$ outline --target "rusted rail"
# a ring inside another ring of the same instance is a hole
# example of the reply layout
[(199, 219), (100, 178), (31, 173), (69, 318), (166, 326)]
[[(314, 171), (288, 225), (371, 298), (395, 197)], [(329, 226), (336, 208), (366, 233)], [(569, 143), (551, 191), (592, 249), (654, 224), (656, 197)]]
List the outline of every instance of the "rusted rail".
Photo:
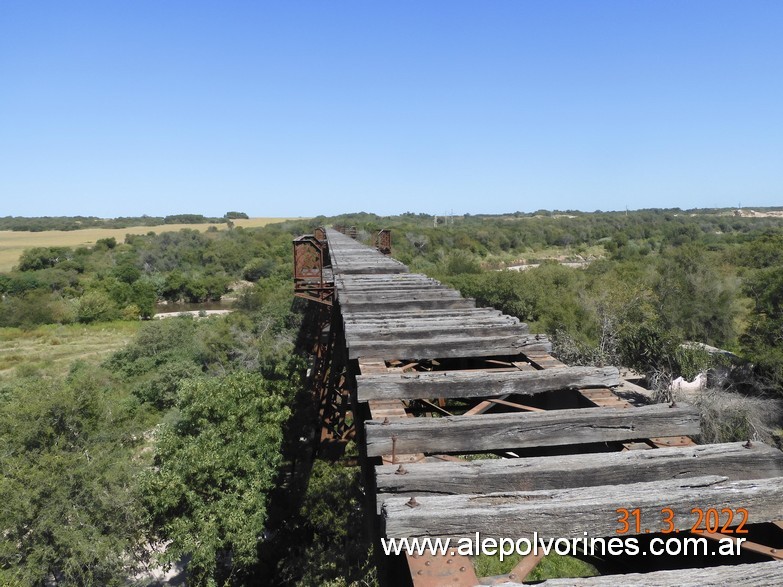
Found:
[[(322, 362), (336, 356), (334, 367), (318, 363), (322, 404), (342, 406), (342, 431), (335, 432), (335, 419), (325, 420), (322, 439), (358, 438), (368, 499), (366, 510), (377, 540), (385, 536), (464, 536), (480, 530), (487, 536), (506, 534), (518, 539), (538, 530), (541, 536), (617, 536), (617, 508), (671, 509), (677, 513), (675, 528), (685, 536), (696, 526), (693, 509), (748, 510), (746, 542), (741, 556), (704, 558), (666, 557), (607, 558), (599, 561), (607, 575), (583, 584), (697, 584), (700, 577), (756, 576), (771, 584), (783, 584), (783, 564), (763, 562), (781, 559), (783, 506), (783, 453), (757, 442), (697, 446), (692, 439), (699, 431), (698, 412), (685, 404), (636, 406), (621, 396), (624, 388), (640, 389), (622, 380), (615, 368), (568, 367), (550, 355), (551, 344), (543, 334), (530, 333), (526, 324), (492, 309), (482, 308), (430, 277), (409, 272), (407, 267), (390, 257), (391, 237), (387, 230), (370, 236), (372, 247), (358, 242), (355, 227), (319, 230), (316, 236), (295, 240), (295, 252), (305, 256), (295, 263), (297, 294), (330, 308), (329, 348), (316, 347)], [(506, 576), (477, 578), (471, 557), (455, 554), (390, 558), (379, 555), (379, 578), (387, 585), (411, 584), (417, 587), (485, 585), (523, 582), (542, 556), (525, 556)], [(701, 533), (715, 541), (737, 529), (737, 523)], [(642, 543), (654, 535), (638, 528)], [(621, 574), (649, 570), (649, 575)], [(350, 397), (352, 413), (344, 415)]]

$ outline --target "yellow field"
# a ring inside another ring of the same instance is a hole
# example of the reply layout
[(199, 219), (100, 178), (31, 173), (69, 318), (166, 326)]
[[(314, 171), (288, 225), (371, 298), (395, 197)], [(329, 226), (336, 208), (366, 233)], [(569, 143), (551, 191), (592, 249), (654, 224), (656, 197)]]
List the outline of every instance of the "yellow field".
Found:
[[(117, 229), (94, 228), (71, 231), (54, 231), (32, 232), (0, 231), (0, 271), (8, 271), (16, 264), (22, 252), (26, 249), (36, 247), (59, 246), (67, 246), (74, 247), (94, 244), (98, 239), (114, 237), (118, 242), (122, 242), (127, 234), (145, 234), (151, 231), (158, 233), (181, 230), (187, 228), (203, 231), (209, 228), (210, 224), (170, 224), (157, 226), (140, 226)], [(247, 220), (239, 219), (233, 221), (235, 225), (248, 228), (264, 226), (273, 223), (288, 220), (287, 218), (252, 218)], [(225, 224), (220, 224), (216, 227), (221, 231), (226, 228)]]

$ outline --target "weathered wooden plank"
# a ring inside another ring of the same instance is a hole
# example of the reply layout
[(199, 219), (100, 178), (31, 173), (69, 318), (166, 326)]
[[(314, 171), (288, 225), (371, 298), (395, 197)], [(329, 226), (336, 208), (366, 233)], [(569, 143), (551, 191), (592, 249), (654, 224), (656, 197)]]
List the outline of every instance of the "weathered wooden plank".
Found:
[(479, 318), (483, 316), (492, 317), (503, 317), (510, 318), (500, 312), (500, 311), (487, 308), (483, 308), (469, 307), (471, 308), (446, 309), (407, 310), (387, 311), (382, 311), (372, 314), (359, 314), (352, 316), (343, 316), (344, 323), (371, 323), (377, 321), (418, 319), (429, 319), (471, 317)]
[(333, 246), (329, 248), (333, 263), (336, 261), (342, 264), (357, 263), (368, 263), (377, 265), (394, 263), (401, 264), (400, 262), (390, 257), (387, 257), (372, 249), (366, 248), (360, 249), (348, 250), (340, 246)]
[(551, 349), (551, 343), (539, 335), (517, 335), (510, 336), (476, 337), (402, 340), (396, 341), (379, 341), (365, 340), (349, 344), (349, 358), (368, 357), (375, 357), (389, 359), (449, 358), (516, 355), (530, 349), (540, 350)]
[(410, 328), (424, 328), (431, 325), (468, 324), (482, 325), (487, 324), (523, 324), (515, 317), (505, 315), (498, 313), (478, 313), (471, 311), (462, 310), (443, 313), (432, 314), (428, 312), (412, 312), (405, 315), (397, 316), (393, 313), (388, 315), (377, 316), (371, 315), (362, 315), (353, 318), (350, 322), (357, 329), (370, 329), (384, 326)]
[(402, 283), (390, 283), (383, 286), (369, 286), (363, 285), (341, 286), (338, 282), (337, 286), (338, 290), (350, 294), (359, 294), (363, 293), (368, 294), (378, 294), (394, 292), (402, 293), (414, 291), (430, 292), (447, 291), (456, 291), (441, 285)]
[(456, 299), (461, 298), (460, 293), (449, 289), (443, 289), (445, 290), (430, 291), (382, 292), (372, 292), (368, 294), (358, 293), (352, 293), (348, 294), (343, 291), (339, 292), (338, 298), (341, 303), (384, 303), (389, 302), (411, 300)]
[(351, 334), (364, 335), (384, 331), (390, 332), (403, 331), (414, 333), (419, 331), (428, 332), (434, 329), (452, 329), (462, 327), (468, 329), (492, 329), (512, 327), (517, 328), (517, 333), (528, 327), (514, 319), (500, 317), (464, 318), (448, 317), (437, 319), (412, 319), (396, 321), (379, 321), (369, 324), (353, 322), (344, 322), (349, 329)]
[[(404, 289), (454, 289), (432, 280), (414, 280), (378, 281), (352, 282), (348, 283), (341, 279), (337, 278), (334, 283), (340, 289), (353, 292), (360, 291), (384, 291)], [(394, 274), (397, 275), (410, 275), (408, 274)]]
[(484, 536), (531, 538), (536, 531), (542, 539), (553, 537), (583, 538), (585, 531), (591, 536), (616, 536), (618, 508), (641, 509), (641, 531), (655, 532), (665, 528), (660, 508), (667, 507), (673, 511), (672, 522), (677, 530), (688, 531), (697, 523), (697, 515), (693, 510), (746, 508), (749, 523), (766, 522), (780, 518), (783, 513), (783, 477), (734, 481), (722, 476), (705, 476), (682, 479), (584, 488), (494, 493), (478, 495), (424, 496), (417, 498), (418, 507), (407, 506), (408, 497), (387, 498), (382, 509), (387, 537), (443, 536), (459, 537), (474, 536), (477, 531)]
[[(761, 563), (659, 571), (616, 575), (608, 575), (585, 578), (551, 579), (536, 584), (540, 587), (616, 587), (620, 585), (627, 587), (670, 587), (674, 585), (681, 587), (751, 587), (778, 585), (783, 584), (783, 562), (777, 561)], [(502, 583), (503, 587), (522, 587), (521, 583)]]
[(366, 302), (353, 303), (351, 302), (341, 303), (342, 311), (347, 314), (367, 312), (385, 312), (401, 310), (448, 309), (467, 309), (475, 307), (475, 300), (466, 298), (457, 298), (453, 299), (404, 300), (392, 301)]
[(381, 421), (372, 420), (365, 423), (367, 452), (370, 457), (391, 452), (393, 442), (398, 452), (457, 453), (583, 444), (601, 442), (619, 442), (648, 438), (652, 436), (670, 436), (698, 434), (700, 417), (697, 410), (684, 404), (674, 407), (658, 404), (623, 410), (608, 408), (587, 408), (528, 413), (485, 414), (465, 417), (456, 416), (439, 418), (414, 418), (404, 422), (395, 422), (385, 425)]
[(396, 267), (400, 265), (389, 260), (375, 258), (370, 255), (363, 255), (347, 254), (342, 250), (338, 255), (336, 251), (331, 251), (332, 266), (337, 267), (339, 272), (345, 274), (348, 269), (362, 268), (369, 269), (368, 273), (381, 274), (384, 272), (377, 269), (389, 266)]
[(362, 264), (358, 264), (355, 266), (334, 265), (334, 271), (346, 274), (382, 273), (398, 273), (407, 272), (407, 267), (403, 266), (376, 266), (368, 267)]
[(748, 448), (745, 442), (638, 451), (569, 455), (511, 459), (488, 459), (474, 461), (423, 463), (407, 467), (402, 475), (395, 466), (376, 466), (376, 482), (378, 493), (414, 495), (439, 495), (549, 489), (611, 485), (709, 475), (726, 475), (730, 480), (752, 479), (783, 476), (783, 452), (757, 441)]
[(388, 284), (421, 283), (427, 283), (442, 284), (439, 281), (422, 274), (415, 273), (393, 274), (379, 274), (375, 275), (371, 274), (359, 275), (338, 275), (334, 278), (339, 282), (347, 286), (351, 286), (357, 284), (384, 285)]
[(360, 344), (385, 343), (400, 341), (421, 341), (425, 339), (485, 338), (510, 337), (516, 337), (528, 334), (527, 329), (511, 323), (502, 323), (500, 324), (478, 325), (468, 325), (452, 324), (448, 326), (433, 326), (426, 328), (381, 327), (374, 330), (358, 330), (350, 326), (346, 326), (346, 341), (348, 346)]
[(376, 258), (371, 255), (357, 255), (349, 256), (344, 254), (333, 247), (330, 247), (330, 254), (332, 262), (332, 268), (335, 275), (358, 275), (375, 274), (377, 275), (395, 273), (408, 273), (408, 268), (403, 264), (391, 258), (385, 257), (379, 254), (380, 258)]
[[(478, 321), (467, 321), (449, 320), (440, 322), (434, 321), (425, 323), (421, 325), (402, 324), (378, 324), (372, 327), (364, 326), (358, 326), (352, 323), (344, 323), (348, 337), (360, 340), (365, 339), (374, 335), (378, 338), (392, 339), (447, 338), (455, 338), (503, 335), (529, 335), (526, 325), (504, 320)], [(428, 337), (427, 332), (438, 333)], [(465, 331), (464, 335), (458, 332)]]
[[(360, 342), (375, 339), (381, 341), (402, 340), (416, 340), (430, 338), (481, 338), (503, 336), (524, 336), (530, 334), (524, 326), (510, 322), (500, 322), (485, 324), (476, 323), (460, 324), (456, 322), (451, 322), (444, 324), (423, 324), (419, 326), (380, 326), (376, 328), (359, 328), (354, 324), (345, 324), (346, 340)], [(427, 336), (428, 331), (434, 334), (431, 336)]]
[[(359, 287), (346, 288), (337, 286), (338, 293), (345, 299), (352, 299), (371, 296), (392, 296), (401, 297), (405, 295), (432, 295), (445, 294), (460, 297), (459, 293), (452, 289), (441, 286), (404, 286), (390, 285), (388, 288), (378, 289)], [(355, 301), (361, 301), (360, 298)]]
[(357, 391), (359, 402), (386, 397), (400, 399), (453, 398), (497, 397), (509, 394), (531, 395), (554, 390), (617, 386), (620, 382), (619, 372), (616, 367), (572, 367), (563, 369), (532, 371), (512, 371), (496, 373), (490, 370), (481, 372), (441, 371), (405, 374), (363, 375), (357, 377)]
[[(377, 279), (376, 276), (369, 274), (358, 276), (337, 276), (334, 281), (338, 287), (349, 289), (362, 289), (367, 288), (372, 289), (385, 290), (391, 287), (449, 287), (436, 280), (420, 275), (407, 273), (408, 274), (379, 274), (384, 279)], [(346, 279), (350, 277), (354, 279)]]
[[(384, 279), (359, 279), (347, 280), (345, 276), (339, 276), (335, 278), (335, 282), (336, 286), (349, 290), (373, 290), (384, 291), (390, 288), (445, 288), (449, 287), (435, 280), (422, 277), (417, 279), (416, 274), (383, 274)], [(363, 276), (353, 276), (356, 277), (370, 277), (370, 275)]]

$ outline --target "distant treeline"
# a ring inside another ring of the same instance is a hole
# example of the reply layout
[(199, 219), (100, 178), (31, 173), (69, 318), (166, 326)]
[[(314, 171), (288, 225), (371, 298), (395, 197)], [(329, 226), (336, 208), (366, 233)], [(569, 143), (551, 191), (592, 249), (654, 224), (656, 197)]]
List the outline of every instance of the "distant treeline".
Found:
[(136, 226), (153, 226), (177, 224), (214, 224), (225, 223), (233, 219), (248, 219), (248, 214), (241, 212), (232, 211), (227, 213), (222, 217), (209, 217), (199, 214), (179, 214), (164, 216), (151, 216), (147, 215), (106, 219), (90, 216), (17, 217), (13, 216), (0, 217), (0, 230), (37, 232), (53, 230), (70, 231), (91, 228), (126, 228)]

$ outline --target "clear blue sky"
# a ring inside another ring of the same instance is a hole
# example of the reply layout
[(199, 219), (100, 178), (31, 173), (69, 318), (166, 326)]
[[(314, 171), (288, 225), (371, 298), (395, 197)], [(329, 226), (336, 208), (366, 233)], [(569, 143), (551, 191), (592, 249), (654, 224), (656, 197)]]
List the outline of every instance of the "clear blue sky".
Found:
[(406, 211), (471, 213), (545, 209), (601, 209), (783, 205), (783, 1), (477, 1), (437, 0), (268, 2), (141, 0), (62, 1), (0, 0), (0, 215), (128, 215), (191, 212), (221, 215), (228, 210), (243, 210), (254, 216), (307, 216), (364, 210), (386, 215)]

